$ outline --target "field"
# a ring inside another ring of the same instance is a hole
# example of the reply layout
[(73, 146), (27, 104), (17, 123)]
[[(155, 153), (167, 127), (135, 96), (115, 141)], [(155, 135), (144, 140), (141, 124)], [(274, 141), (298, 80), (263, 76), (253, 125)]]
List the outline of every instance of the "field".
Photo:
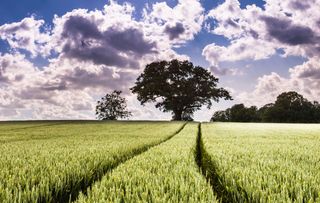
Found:
[(310, 124), (254, 124), (234, 123), (232, 124), (220, 123), (202, 125), (202, 136), (203, 146), (208, 160), (207, 168), (208, 172), (214, 177), (215, 181), (221, 183), (216, 185), (216, 189), (220, 194), (221, 198), (229, 202), (320, 202), (320, 125)]
[(167, 139), (182, 127), (183, 123), (174, 123), (156, 122), (140, 123), (130, 122), (126, 123), (82, 122), (71, 122), (27, 123), (29, 124), (24, 123), (1, 125), (0, 144), (1, 142), (0, 155), (1, 153), (0, 162), (0, 202), (58, 202), (67, 201), (76, 197), (81, 189), (85, 189), (94, 181), (100, 178), (108, 171), (112, 169), (122, 162), (130, 158)]
[(109, 122), (87, 121), (48, 121), (44, 122), (0, 122), (0, 202), (320, 202), (320, 124), (279, 124), (223, 123), (147, 122)]
[(210, 186), (205, 179), (200, 173), (195, 162), (194, 153), (195, 142), (197, 135), (197, 124), (188, 124), (182, 131), (171, 139), (164, 143), (151, 149), (147, 152), (135, 157), (117, 168), (105, 177), (89, 191), (87, 197), (81, 196), (79, 202), (138, 202), (142, 200), (149, 202), (212, 202), (215, 200)]

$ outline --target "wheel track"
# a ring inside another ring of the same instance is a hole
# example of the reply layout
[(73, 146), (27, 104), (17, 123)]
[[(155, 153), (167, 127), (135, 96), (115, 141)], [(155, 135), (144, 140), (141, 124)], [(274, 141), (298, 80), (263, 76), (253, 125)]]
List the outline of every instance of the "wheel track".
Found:
[(201, 123), (199, 123), (198, 128), (198, 134), (196, 143), (195, 160), (201, 172), (210, 184), (214, 193), (220, 201), (222, 203), (231, 203), (246, 202), (250, 202), (247, 197), (247, 191), (243, 190), (239, 185), (238, 188), (241, 192), (244, 195), (237, 195), (228, 190), (226, 185), (221, 176), (220, 175), (219, 176), (217, 163), (213, 160), (209, 153), (206, 151), (202, 138)]
[[(86, 180), (82, 179), (78, 184), (71, 187), (72, 188), (66, 188), (69, 190), (65, 190), (62, 192), (57, 192), (53, 190), (52, 194), (53, 200), (52, 198), (52, 202), (62, 202), (60, 203), (74, 202), (77, 198), (81, 191), (85, 196), (86, 194), (88, 189), (90, 189), (94, 183), (101, 180), (105, 175), (113, 170), (118, 166), (133, 158), (134, 157), (139, 155), (147, 151), (152, 148), (157, 146), (169, 140), (182, 131), (187, 124), (187, 122), (186, 122), (175, 132), (173, 134), (169, 136), (165, 139), (159, 142), (154, 144), (150, 144), (134, 150), (121, 158), (120, 160), (113, 165), (100, 168), (99, 169), (97, 168), (93, 174), (93, 175), (90, 180)], [(41, 200), (38, 202), (46, 202)]]

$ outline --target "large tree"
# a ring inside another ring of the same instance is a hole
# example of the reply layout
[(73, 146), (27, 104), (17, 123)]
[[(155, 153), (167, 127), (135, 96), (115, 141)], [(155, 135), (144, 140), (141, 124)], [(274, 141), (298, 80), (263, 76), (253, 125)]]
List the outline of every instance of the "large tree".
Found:
[(131, 112), (127, 111), (127, 107), (126, 100), (125, 98), (121, 97), (121, 91), (116, 90), (109, 94), (107, 94), (100, 99), (102, 100), (97, 102), (96, 111), (97, 118), (101, 120), (116, 120), (120, 118), (127, 118), (131, 116)]
[(213, 101), (218, 102), (220, 98), (228, 99), (232, 99), (228, 91), (222, 88), (217, 88), (218, 79), (212, 75), (209, 71), (199, 66), (194, 66), (190, 61), (183, 61), (174, 60), (170, 61), (166, 61), (154, 62), (147, 65), (143, 73), (138, 77), (134, 87), (131, 88), (132, 92), (137, 94), (138, 99), (142, 105), (148, 102), (156, 102), (155, 106), (165, 112), (172, 112), (173, 116), (173, 120), (186, 120), (192, 118), (194, 112), (200, 109), (204, 104), (210, 109)]

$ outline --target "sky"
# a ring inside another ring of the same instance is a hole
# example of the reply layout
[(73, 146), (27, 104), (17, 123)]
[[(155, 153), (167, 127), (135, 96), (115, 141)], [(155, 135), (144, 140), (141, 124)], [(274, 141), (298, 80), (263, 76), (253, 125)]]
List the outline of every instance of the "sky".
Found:
[(260, 106), (275, 101), (277, 95), (286, 91), (296, 91), (311, 101), (320, 101), (320, 0), (171, 0), (167, 1), (153, 0), (114, 1), (98, 0), (2, 0), (0, 6), (0, 120), (53, 119), (95, 119), (94, 111), (97, 100), (106, 94), (116, 89), (122, 91), (128, 102), (128, 108), (133, 114), (132, 119), (147, 120), (171, 119), (171, 113), (163, 113), (151, 103), (142, 107), (135, 96), (129, 90), (146, 65), (154, 61), (175, 59), (188, 60), (209, 70), (214, 76), (219, 78), (219, 86), (229, 90), (234, 100), (216, 102), (210, 110), (205, 108), (195, 113), (195, 120), (209, 120), (214, 111), (227, 108), (237, 103), (243, 103), (248, 106), (253, 105)]

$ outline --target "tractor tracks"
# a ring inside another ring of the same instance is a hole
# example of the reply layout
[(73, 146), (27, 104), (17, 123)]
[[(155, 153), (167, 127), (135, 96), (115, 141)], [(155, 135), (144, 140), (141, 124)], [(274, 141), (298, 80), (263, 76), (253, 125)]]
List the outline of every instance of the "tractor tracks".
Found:
[(228, 190), (225, 183), (223, 179), (218, 172), (218, 168), (217, 164), (212, 158), (208, 152), (207, 152), (203, 142), (202, 135), (201, 127), (201, 123), (199, 123), (198, 128), (198, 134), (196, 142), (195, 155), (195, 160), (198, 166), (200, 171), (202, 174), (207, 180), (211, 186), (213, 191), (213, 192), (222, 203), (230, 203), (245, 202), (249, 202), (245, 199), (238, 199), (238, 196), (237, 196)]
[(100, 168), (95, 171), (89, 180), (84, 180), (84, 179), (77, 184), (65, 191), (59, 194), (54, 194), (54, 190), (52, 196), (54, 197), (52, 201), (53, 202), (62, 202), (60, 203), (74, 202), (78, 197), (81, 192), (85, 195), (87, 194), (88, 189), (90, 189), (94, 184), (94, 183), (99, 181), (108, 173), (109, 173), (116, 168), (121, 164), (122, 164), (136, 156), (137, 156), (147, 151), (152, 148), (157, 146), (169, 140), (182, 131), (187, 124), (187, 122), (186, 122), (175, 132), (174, 133), (163, 140), (159, 142), (147, 145), (140, 148), (134, 149), (132, 152), (125, 155), (115, 164), (113, 165)]

